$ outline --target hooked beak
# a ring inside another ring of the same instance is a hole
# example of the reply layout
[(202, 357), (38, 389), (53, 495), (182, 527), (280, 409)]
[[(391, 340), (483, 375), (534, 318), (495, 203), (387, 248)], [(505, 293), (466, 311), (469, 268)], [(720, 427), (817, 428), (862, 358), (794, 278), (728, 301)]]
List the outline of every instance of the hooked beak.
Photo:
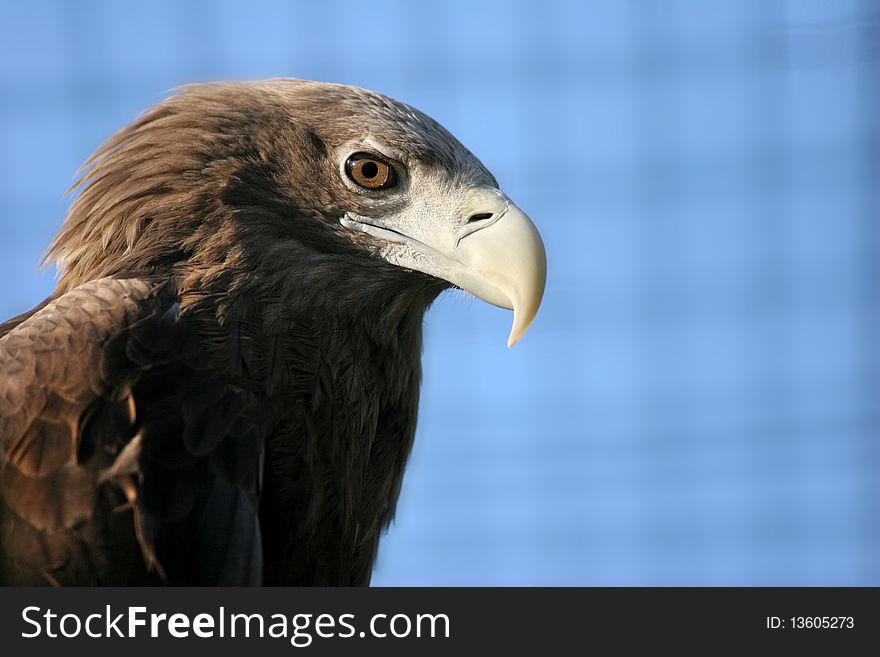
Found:
[(530, 218), (499, 190), (480, 186), (469, 190), (465, 197), (456, 234), (432, 234), (412, 225), (407, 235), (371, 219), (348, 213), (341, 221), (342, 225), (390, 241), (405, 244), (420, 253), (419, 259), (394, 258), (397, 264), (444, 279), (494, 305), (514, 311), (513, 323), (507, 344), (511, 348), (524, 334), (537, 314), (543, 295), (546, 278), (546, 255), (541, 237)]
[(510, 348), (523, 336), (537, 314), (543, 295), (546, 278), (546, 256), (541, 236), (528, 216), (506, 197), (502, 195), (503, 208), (491, 213), (491, 206), (482, 211), (493, 216), (483, 220), (486, 226), (479, 226), (479, 221), (467, 224), (465, 228), (467, 233), (460, 238), (455, 250), (455, 256), (462, 266), (460, 270), (452, 273), (448, 280), (487, 302), (514, 311), (514, 320), (507, 344)]

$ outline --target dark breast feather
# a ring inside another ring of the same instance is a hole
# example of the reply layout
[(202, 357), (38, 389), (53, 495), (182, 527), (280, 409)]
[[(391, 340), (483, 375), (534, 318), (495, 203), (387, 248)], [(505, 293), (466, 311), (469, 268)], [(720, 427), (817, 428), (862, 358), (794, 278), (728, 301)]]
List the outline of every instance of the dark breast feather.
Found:
[(392, 518), (415, 429), (420, 371), (422, 300), (387, 332), (394, 342), (376, 342), (375, 318), (360, 318), (353, 325), (337, 326), (303, 307), (281, 304), (289, 316), (267, 321), (258, 303), (233, 320), (219, 321), (215, 306), (187, 305), (168, 282), (104, 278), (76, 287), (15, 323), (0, 340), (0, 496), (2, 564), (0, 572), (9, 583), (69, 585), (368, 585), (380, 535)]

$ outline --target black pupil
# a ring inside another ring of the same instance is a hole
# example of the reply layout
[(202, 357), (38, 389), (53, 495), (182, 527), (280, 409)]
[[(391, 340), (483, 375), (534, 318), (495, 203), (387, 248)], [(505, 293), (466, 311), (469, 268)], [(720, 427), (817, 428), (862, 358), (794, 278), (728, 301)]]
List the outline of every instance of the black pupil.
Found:
[(362, 165), (361, 170), (362, 175), (366, 179), (371, 179), (377, 176), (379, 171), (378, 166), (375, 162), (367, 162)]

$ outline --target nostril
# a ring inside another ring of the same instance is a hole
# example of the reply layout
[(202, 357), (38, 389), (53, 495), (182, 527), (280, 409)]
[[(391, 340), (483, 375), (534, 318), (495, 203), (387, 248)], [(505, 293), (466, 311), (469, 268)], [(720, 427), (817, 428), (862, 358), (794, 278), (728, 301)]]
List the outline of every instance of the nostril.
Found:
[(468, 223), (471, 223), (483, 220), (490, 219), (493, 215), (493, 213), (480, 213), (472, 215), (468, 220)]

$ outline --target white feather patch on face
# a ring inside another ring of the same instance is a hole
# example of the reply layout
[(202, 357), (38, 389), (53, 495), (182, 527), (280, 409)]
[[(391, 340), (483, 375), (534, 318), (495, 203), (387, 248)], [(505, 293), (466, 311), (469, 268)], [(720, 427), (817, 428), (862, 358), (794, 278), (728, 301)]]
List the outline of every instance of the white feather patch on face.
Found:
[(409, 165), (408, 159), (400, 152), (382, 143), (371, 136), (368, 136), (361, 142), (367, 150), (371, 150), (385, 156), (387, 159), (404, 164), (405, 166)]
[[(349, 211), (349, 219), (404, 235), (423, 246), (430, 245), (443, 253), (455, 248), (461, 225), (467, 221), (463, 216), (471, 185), (453, 182), (453, 172), (426, 166), (418, 161), (408, 161), (405, 155), (381, 142), (372, 135), (337, 147), (334, 153), (340, 176), (348, 187), (361, 196), (363, 206), (355, 213)], [(385, 158), (396, 170), (399, 184), (386, 190), (366, 190), (350, 179), (346, 172), (346, 162), (353, 154), (362, 152), (375, 154)], [(394, 257), (396, 265), (413, 268), (400, 261), (422, 256), (421, 247), (410, 248), (405, 256), (393, 238), (379, 247), (378, 252), (389, 261)], [(363, 230), (381, 240), (390, 236)], [(342, 224), (355, 230), (359, 229), (341, 219)]]

